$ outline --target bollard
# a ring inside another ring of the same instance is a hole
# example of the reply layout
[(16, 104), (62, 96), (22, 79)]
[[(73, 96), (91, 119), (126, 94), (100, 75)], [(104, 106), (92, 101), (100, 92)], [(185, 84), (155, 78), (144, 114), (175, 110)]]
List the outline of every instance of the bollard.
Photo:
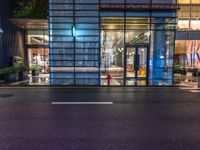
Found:
[(110, 74), (109, 75), (108, 73), (106, 78), (108, 82), (108, 86), (110, 86), (110, 81), (112, 78)]

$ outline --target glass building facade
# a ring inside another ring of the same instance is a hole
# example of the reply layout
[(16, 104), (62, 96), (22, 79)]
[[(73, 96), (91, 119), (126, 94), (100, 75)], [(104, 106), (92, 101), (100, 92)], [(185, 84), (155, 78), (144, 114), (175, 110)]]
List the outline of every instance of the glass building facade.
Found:
[(49, 0), (49, 44), (50, 48), (49, 52), (50, 58), (50, 84), (53, 85), (108, 85), (107, 78), (108, 74), (112, 77), (110, 84), (113, 86), (155, 86), (164, 85), (169, 86), (173, 84), (173, 66), (176, 26), (177, 21), (176, 17), (177, 7), (175, 0), (100, 0)]
[(174, 84), (178, 85), (189, 86), (197, 86), (198, 82), (198, 77), (200, 74), (200, 0), (178, 0), (178, 3), (180, 8), (177, 12), (178, 19), (177, 20), (177, 29), (175, 45), (174, 66), (174, 73), (175, 71), (174, 78)]

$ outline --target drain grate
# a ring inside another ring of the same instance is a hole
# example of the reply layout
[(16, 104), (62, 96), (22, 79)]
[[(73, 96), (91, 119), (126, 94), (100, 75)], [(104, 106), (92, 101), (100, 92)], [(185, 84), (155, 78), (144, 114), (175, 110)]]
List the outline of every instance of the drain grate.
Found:
[(0, 98), (12, 97), (14, 95), (10, 94), (0, 94)]

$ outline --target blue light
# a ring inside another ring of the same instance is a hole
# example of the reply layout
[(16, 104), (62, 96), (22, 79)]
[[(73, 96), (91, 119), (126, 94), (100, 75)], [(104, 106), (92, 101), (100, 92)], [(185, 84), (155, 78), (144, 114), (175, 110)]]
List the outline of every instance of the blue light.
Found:
[(0, 32), (2, 35), (3, 31), (0, 27)]
[(160, 59), (164, 59), (164, 58), (163, 54), (161, 57), (160, 55)]
[(72, 31), (72, 36), (75, 37), (76, 35), (76, 30), (75, 26), (72, 26), (71, 33)]
[(154, 65), (153, 64), (152, 60), (150, 60), (149, 63), (150, 66)]

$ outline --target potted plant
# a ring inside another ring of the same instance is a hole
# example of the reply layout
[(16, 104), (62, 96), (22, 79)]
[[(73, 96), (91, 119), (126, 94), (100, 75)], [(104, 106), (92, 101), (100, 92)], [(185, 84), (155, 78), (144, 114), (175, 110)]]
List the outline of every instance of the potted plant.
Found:
[(181, 73), (181, 69), (180, 66), (176, 65), (174, 67), (174, 73), (176, 74), (180, 74)]
[(41, 67), (37, 65), (33, 65), (31, 68), (32, 74), (32, 76), (38, 76), (41, 69)]
[(13, 65), (14, 67), (18, 67), (22, 65), (23, 63), (23, 59), (22, 58), (18, 56), (14, 56), (13, 59)]
[(19, 69), (19, 81), (22, 81), (28, 79), (29, 68), (24, 66), (20, 66)]
[(192, 75), (193, 77), (197, 77), (198, 75), (198, 70), (199, 69), (196, 68), (192, 69)]
[(7, 68), (3, 68), (2, 71), (3, 76), (5, 81), (14, 82), (12, 81), (17, 81), (18, 77), (19, 69), (15, 67), (5, 67)]
[(180, 70), (180, 71), (182, 75), (186, 75), (187, 73), (187, 72), (186, 68), (182, 67)]

